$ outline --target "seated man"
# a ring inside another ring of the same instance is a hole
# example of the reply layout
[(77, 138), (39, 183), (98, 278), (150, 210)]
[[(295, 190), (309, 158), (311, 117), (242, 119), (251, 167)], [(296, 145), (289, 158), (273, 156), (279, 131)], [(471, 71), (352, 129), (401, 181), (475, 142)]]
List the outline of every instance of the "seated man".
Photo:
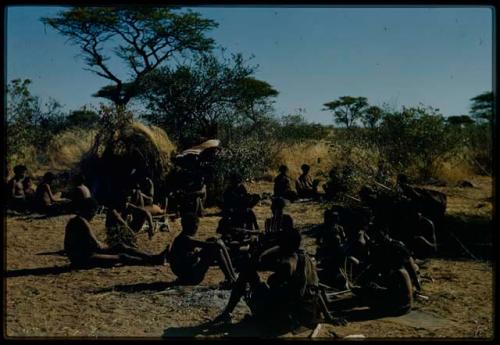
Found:
[(328, 209), (325, 213), (325, 219), (322, 231), (318, 239), (318, 246), (316, 252), (316, 258), (318, 262), (318, 274), (320, 281), (334, 288), (341, 290), (348, 288), (347, 280), (342, 271), (347, 255), (347, 238), (343, 228), (339, 223), (339, 213)]
[(90, 223), (95, 215), (98, 206), (96, 201), (92, 198), (86, 198), (80, 203), (77, 215), (68, 222), (66, 226), (64, 242), (64, 249), (73, 267), (81, 268), (84, 267), (107, 266), (114, 265), (119, 263), (131, 265), (149, 265), (162, 264), (166, 261), (167, 250), (157, 255), (152, 255), (138, 250), (122, 244), (116, 245), (112, 247), (104, 245), (96, 237), (91, 227)]
[(48, 215), (55, 215), (64, 214), (68, 212), (69, 199), (56, 198), (53, 193), (51, 187), (52, 183), (55, 181), (56, 177), (52, 172), (46, 172), (41, 182), (36, 189), (35, 200), (36, 207), (39, 212), (44, 213)]
[(169, 258), (170, 266), (174, 274), (178, 277), (180, 281), (190, 284), (196, 285), (202, 282), (210, 266), (218, 265), (225, 275), (226, 280), (224, 285), (232, 285), (236, 280), (236, 275), (230, 257), (226, 248), (222, 241), (201, 241), (194, 238), (198, 229), (199, 223), (199, 219), (196, 214), (190, 213), (186, 213), (181, 217), (182, 231), (174, 240), (171, 246)]
[(398, 315), (406, 313), (410, 311), (412, 307), (413, 297), (414, 291), (420, 291), (420, 282), (418, 276), (418, 269), (410, 253), (403, 243), (398, 241), (393, 240), (379, 232), (373, 232), (375, 240), (371, 242), (370, 249), (370, 254), (367, 268), (364, 274), (359, 278), (360, 286), (352, 289), (360, 304), (367, 305), (375, 312), (392, 315)]
[(79, 210), (79, 204), (85, 199), (92, 197), (91, 193), (88, 187), (84, 184), (85, 180), (83, 174), (76, 174), (73, 178), (73, 187), (67, 195), (67, 198), (71, 199), (71, 204), (67, 207), (74, 211)]
[(274, 197), (279, 197), (287, 199), (293, 202), (297, 199), (297, 193), (291, 189), (291, 178), (287, 175), (288, 167), (282, 164), (279, 168), (279, 172), (278, 176), (274, 180)]
[(339, 198), (345, 191), (338, 168), (334, 167), (329, 171), (329, 178), (327, 182), (323, 186), (325, 193), (325, 197), (330, 200), (334, 200)]
[(312, 180), (309, 174), (310, 166), (306, 164), (301, 165), (302, 174), (298, 178), (295, 183), (298, 197), (301, 198), (318, 198), (320, 197), (319, 193), (317, 189), (319, 181), (317, 180)]
[(27, 176), (23, 181), (23, 188), (25, 196), (26, 206), (27, 209), (30, 210), (34, 209), (35, 205), (35, 198), (36, 192), (34, 188), (33, 189), (33, 185), (31, 177)]
[(272, 217), (265, 220), (265, 232), (270, 233), (288, 230), (293, 229), (293, 220), (290, 215), (282, 213), (286, 204), (286, 200), (282, 198), (274, 198), (271, 205)]
[(228, 186), (227, 187), (223, 194), (223, 204), (222, 209), (223, 213), (231, 212), (236, 209), (242, 206), (248, 193), (243, 183), (242, 176), (236, 173), (232, 173), (230, 177)]
[[(232, 312), (242, 297), (249, 307), (253, 316), (267, 325), (279, 330), (294, 328), (300, 325), (309, 325), (313, 323), (319, 314), (317, 292), (319, 283), (314, 264), (306, 253), (300, 249), (301, 237), (297, 230), (281, 231), (277, 246), (256, 254), (248, 263), (246, 268), (242, 270), (232, 290), (228, 304), (222, 313), (214, 321), (230, 321)], [(257, 271), (272, 271), (273, 273), (266, 282), (262, 282)]]
[(23, 165), (18, 165), (14, 167), (14, 176), (9, 180), (7, 184), (8, 200), (8, 205), (10, 209), (17, 211), (24, 211), (26, 208), (26, 202), (24, 190), (23, 186), (23, 182), (26, 177), (27, 168)]

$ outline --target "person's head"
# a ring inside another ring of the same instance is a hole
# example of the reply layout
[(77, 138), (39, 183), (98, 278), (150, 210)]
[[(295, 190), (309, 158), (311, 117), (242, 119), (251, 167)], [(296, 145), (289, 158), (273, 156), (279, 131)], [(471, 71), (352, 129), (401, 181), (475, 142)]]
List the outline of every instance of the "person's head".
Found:
[(281, 165), (279, 168), (279, 172), (283, 174), (286, 174), (288, 171), (288, 167), (285, 165)]
[(302, 172), (305, 174), (307, 174), (310, 170), (310, 166), (307, 164), (303, 164), (301, 167)]
[(182, 229), (182, 233), (187, 234), (185, 235), (191, 236), (195, 235), (198, 229), (199, 224), (199, 220), (198, 216), (194, 213), (187, 213), (182, 216), (181, 221)]
[(56, 175), (54, 173), (50, 172), (46, 172), (43, 177), (43, 182), (50, 184), (51, 183), (56, 179)]
[(14, 167), (14, 173), (16, 177), (24, 177), (27, 171), (27, 170), (26, 166), (22, 165), (18, 165)]
[(273, 198), (271, 206), (272, 213), (274, 214), (278, 213), (282, 213), (286, 205), (286, 202), (284, 198), (278, 197), (277, 198)]
[(278, 243), (279, 246), (282, 251), (287, 254), (291, 254), (295, 252), (300, 248), (301, 242), (301, 236), (298, 231), (294, 229), (288, 230), (279, 232)]
[(78, 203), (77, 212), (80, 216), (90, 221), (95, 215), (97, 211), (98, 207), (98, 205), (97, 201), (93, 198), (85, 198)]

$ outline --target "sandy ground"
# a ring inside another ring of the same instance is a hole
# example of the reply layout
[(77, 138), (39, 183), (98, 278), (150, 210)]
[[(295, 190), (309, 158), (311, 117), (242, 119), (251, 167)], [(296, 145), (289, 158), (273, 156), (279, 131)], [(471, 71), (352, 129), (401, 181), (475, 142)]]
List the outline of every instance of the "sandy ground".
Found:
[[(119, 267), (69, 271), (67, 258), (57, 253), (63, 249), (64, 227), (70, 216), (41, 219), (35, 216), (10, 216), (6, 218), (5, 285), (4, 335), (11, 337), (100, 337), (225, 336), (270, 336), (240, 320), (249, 312), (244, 302), (240, 302), (232, 325), (221, 328), (212, 328), (204, 325), (222, 311), (230, 292), (218, 290), (217, 286), (223, 279), (222, 273), (214, 268), (210, 269), (204, 281), (198, 286), (175, 286), (175, 277), (168, 266), (142, 267)], [(420, 268), (424, 279), (423, 293), (429, 300), (416, 300), (413, 312), (406, 316), (397, 318), (365, 319), (361, 316), (352, 318), (346, 326), (322, 325), (318, 337), (328, 337), (361, 334), (368, 338), (491, 338), (493, 334), (493, 262), (482, 260), (433, 258)], [(477, 178), (474, 189), (444, 188), (449, 197), (448, 213), (465, 214), (472, 212), (481, 217), (491, 217), (491, 179)], [(323, 205), (309, 202), (288, 205), (287, 212), (293, 216), (296, 226), (303, 230), (322, 222)], [(144, 232), (138, 235), (139, 248), (155, 253), (164, 249), (180, 230), (180, 221), (171, 223), (171, 231), (158, 233), (150, 242)], [(198, 237), (202, 239), (213, 236), (218, 222), (217, 209), (208, 209), (208, 215), (202, 219)], [(255, 209), (261, 228), (270, 213), (270, 201), (264, 200)], [(92, 223), (99, 238), (104, 240), (104, 216), (97, 216)], [(272, 191), (271, 183), (248, 184), (250, 191), (261, 193)], [(305, 330), (301, 333), (280, 335), (286, 337), (307, 337), (312, 330)], [(314, 253), (313, 239), (305, 237), (307, 251)]]

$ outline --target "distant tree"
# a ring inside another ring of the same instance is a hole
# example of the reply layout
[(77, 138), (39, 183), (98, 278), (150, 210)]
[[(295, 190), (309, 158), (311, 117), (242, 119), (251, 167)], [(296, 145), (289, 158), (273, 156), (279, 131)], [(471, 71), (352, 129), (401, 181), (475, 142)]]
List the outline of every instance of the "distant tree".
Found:
[(46, 102), (42, 102), (39, 97), (32, 95), (30, 88), (32, 81), (28, 79), (13, 79), (7, 86), (6, 131), (7, 157), (9, 161), (18, 160), (23, 161), (34, 157), (28, 158), (28, 148), (31, 147), (35, 149), (39, 155), (42, 155), (53, 135), (64, 129), (64, 117), (61, 111), (61, 106), (57, 101), (50, 99)]
[(381, 141), (380, 148), (388, 162), (393, 166), (403, 170), (416, 166), (419, 170), (420, 177), (425, 179), (433, 175), (437, 160), (449, 154), (453, 153), (458, 143), (449, 131), (444, 118), (437, 110), (430, 107), (418, 106), (420, 107), (403, 107), (402, 111), (386, 113), (380, 126), (380, 135)]
[[(165, 66), (149, 74), (141, 84), (141, 97), (146, 103), (149, 113), (144, 116), (149, 122), (164, 128), (177, 140), (183, 145), (189, 145), (200, 140), (200, 137), (217, 137), (233, 130), (235, 126), (246, 125), (251, 127), (260, 121), (270, 105), (270, 99), (279, 93), (266, 82), (255, 79), (252, 75), (256, 68), (248, 66), (240, 54), (236, 54), (229, 58), (218, 58), (213, 55), (203, 55), (196, 58), (190, 63), (176, 68)], [(221, 133), (220, 129), (224, 129), (225, 133)]]
[(460, 126), (462, 127), (463, 126), (469, 125), (474, 123), (474, 121), (470, 116), (466, 115), (457, 115), (455, 116), (449, 116), (446, 120), (447, 123), (451, 125)]
[(485, 92), (479, 95), (472, 98), (471, 101), (472, 103), (470, 112), (471, 116), (477, 120), (482, 121), (486, 121), (491, 122), (493, 118), (494, 104), (494, 97), (493, 92), (489, 91), (490, 92)]
[[(189, 11), (185, 13), (179, 13), (172, 7), (155, 8), (147, 6), (122, 6), (118, 7), (74, 7), (68, 10), (59, 12), (55, 17), (44, 17), (40, 20), (68, 38), (70, 42), (80, 47), (82, 56), (90, 71), (113, 82), (97, 92), (94, 96), (107, 98), (117, 105), (126, 105), (137, 93), (137, 85), (145, 75), (177, 56), (192, 52), (206, 52), (212, 48), (214, 40), (205, 36), (205, 33), (218, 25), (212, 20), (203, 18), (197, 13)], [(113, 52), (115, 56), (127, 65), (130, 70), (130, 74), (127, 80), (119, 77), (117, 73), (112, 71), (107, 61), (111, 58), (105, 54), (106, 50)]]
[(381, 108), (376, 106), (370, 106), (362, 113), (361, 118), (362, 121), (365, 126), (371, 129), (374, 129), (380, 122), (382, 120), (383, 112)]
[(91, 128), (96, 126), (99, 120), (99, 115), (95, 111), (87, 109), (85, 107), (78, 110), (71, 111), (69, 115), (66, 118), (66, 126), (70, 127)]
[(325, 108), (323, 110), (329, 111), (333, 112), (334, 119), (336, 123), (343, 125), (347, 128), (352, 128), (356, 121), (362, 117), (364, 111), (368, 105), (367, 99), (365, 97), (361, 97), (343, 96), (337, 100), (329, 102), (324, 104)]

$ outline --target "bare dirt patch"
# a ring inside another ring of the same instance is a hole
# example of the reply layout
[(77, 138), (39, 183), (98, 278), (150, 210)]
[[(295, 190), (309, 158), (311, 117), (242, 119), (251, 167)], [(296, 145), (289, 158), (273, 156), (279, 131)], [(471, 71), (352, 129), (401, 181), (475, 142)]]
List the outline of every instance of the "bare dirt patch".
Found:
[[(7, 336), (50, 337), (111, 337), (214, 336), (265, 336), (257, 330), (240, 323), (248, 309), (242, 301), (237, 308), (233, 327), (208, 331), (202, 325), (220, 313), (228, 299), (229, 292), (216, 289), (223, 278), (222, 272), (211, 268), (200, 286), (176, 286), (173, 282), (175, 278), (168, 265), (152, 267), (119, 267), (69, 271), (67, 258), (59, 254), (63, 247), (64, 227), (71, 215), (39, 220), (35, 216), (9, 216), (6, 220), (6, 277), (4, 281), (6, 290), (5, 329)], [(387, 318), (353, 321), (346, 326), (326, 325), (320, 329), (319, 337), (346, 336), (352, 334), (362, 334), (369, 338), (419, 337), (488, 338), (493, 337), (493, 265), (488, 261), (436, 258), (428, 261), (421, 269), (424, 280), (423, 292), (430, 300), (417, 300), (414, 309), (421, 313), (414, 317), (434, 317), (438, 320), (445, 320), (442, 327), (427, 327)], [(487, 209), (477, 208), (477, 204), (491, 197), (491, 179), (478, 179), (476, 189), (449, 189), (449, 214), (474, 215), (491, 220), (491, 201)], [(286, 211), (293, 216), (296, 226), (303, 230), (322, 222), (323, 206), (315, 202), (290, 204)], [(145, 233), (137, 235), (140, 248), (156, 253), (164, 249), (180, 230), (180, 221), (171, 223), (171, 231), (159, 233), (149, 242)], [(214, 235), (219, 216), (202, 217), (199, 238), (204, 239)], [(270, 213), (270, 201), (264, 200), (255, 209), (261, 228)], [(272, 184), (262, 182), (247, 185), (251, 192), (271, 192)], [(92, 223), (98, 236), (104, 240), (104, 217), (98, 216)], [(305, 237), (306, 250), (314, 254), (313, 240)], [(285, 336), (308, 336), (309, 331), (299, 334), (286, 334)], [(218, 209), (208, 209), (208, 214), (216, 214)]]

